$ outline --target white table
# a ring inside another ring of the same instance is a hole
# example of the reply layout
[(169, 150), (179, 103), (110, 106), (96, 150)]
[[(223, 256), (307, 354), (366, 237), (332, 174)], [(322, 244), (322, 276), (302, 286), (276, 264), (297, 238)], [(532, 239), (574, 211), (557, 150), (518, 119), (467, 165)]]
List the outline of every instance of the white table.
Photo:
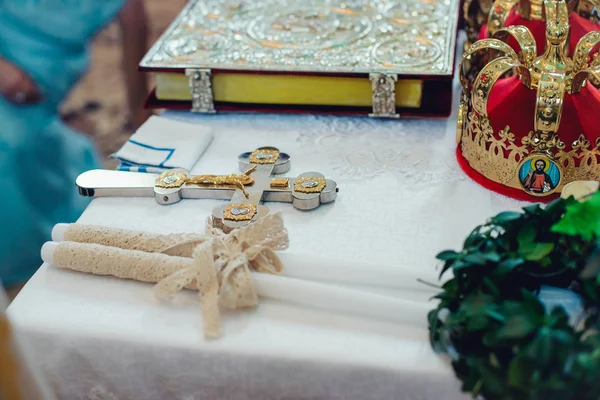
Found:
[[(431, 352), (426, 329), (296, 306), (266, 299), (253, 311), (224, 316), (223, 338), (210, 342), (203, 340), (199, 305), (193, 292), (184, 293), (174, 306), (155, 301), (151, 285), (59, 270), (44, 264), (9, 308), (9, 316), (30, 343), (60, 399), (358, 399), (461, 399), (459, 384), (447, 362)], [(348, 259), (376, 270), (381, 264), (420, 273), (425, 280), (436, 281), (435, 253), (450, 247), (457, 248), (473, 227), (495, 213), (520, 207), (519, 203), (488, 192), (465, 177), (455, 162), (455, 119), (384, 121), (356, 118), (335, 118), (308, 116), (227, 115), (205, 116), (168, 112), (167, 117), (213, 126), (215, 139), (192, 173), (234, 173), (237, 154), (264, 145), (274, 145), (292, 156), (291, 176), (316, 169), (339, 183), (340, 192), (336, 202), (311, 212), (300, 212), (288, 204), (269, 204), (271, 209), (281, 211), (290, 234), (290, 253), (332, 258), (339, 264)], [(172, 206), (159, 206), (152, 198), (94, 199), (79, 222), (163, 233), (200, 231), (216, 200), (187, 200)], [(415, 282), (406, 282), (406, 290), (394, 290), (398, 296), (427, 301), (426, 293), (409, 290)]]

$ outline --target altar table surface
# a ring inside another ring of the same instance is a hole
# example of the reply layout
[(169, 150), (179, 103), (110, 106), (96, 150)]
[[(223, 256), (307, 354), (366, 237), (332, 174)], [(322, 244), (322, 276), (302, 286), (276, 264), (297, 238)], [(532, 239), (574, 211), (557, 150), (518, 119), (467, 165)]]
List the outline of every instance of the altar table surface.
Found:
[[(160, 303), (154, 298), (152, 285), (59, 270), (44, 264), (9, 308), (10, 318), (31, 347), (60, 399), (359, 399), (453, 400), (465, 398), (447, 360), (434, 354), (429, 345), (425, 314), (421, 327), (310, 308), (263, 298), (256, 310), (224, 314), (222, 339), (205, 342), (197, 294), (190, 292), (182, 293), (175, 304)], [(237, 171), (237, 154), (267, 145), (275, 146), (292, 156), (291, 177), (306, 171), (318, 171), (337, 181), (340, 189), (337, 201), (310, 212), (300, 212), (288, 204), (267, 204), (272, 210), (281, 212), (290, 236), (290, 247), (286, 253), (312, 257), (326, 269), (328, 261), (344, 266), (345, 261), (362, 264), (377, 275), (377, 268), (385, 266), (417, 272), (425, 281), (436, 282), (439, 267), (434, 254), (448, 248), (458, 248), (472, 228), (497, 212), (523, 205), (487, 191), (466, 178), (455, 161), (455, 116), (447, 120), (411, 120), (387, 121), (364, 118), (338, 118), (322, 116), (256, 115), (195, 115), (168, 111), (164, 116), (213, 127), (215, 139), (191, 173), (229, 174)], [(206, 218), (218, 200), (185, 200), (173, 206), (158, 206), (153, 198), (106, 198), (93, 200), (78, 222), (162, 233), (203, 231)], [(432, 291), (420, 291), (418, 282), (395, 282), (394, 295), (426, 302)]]

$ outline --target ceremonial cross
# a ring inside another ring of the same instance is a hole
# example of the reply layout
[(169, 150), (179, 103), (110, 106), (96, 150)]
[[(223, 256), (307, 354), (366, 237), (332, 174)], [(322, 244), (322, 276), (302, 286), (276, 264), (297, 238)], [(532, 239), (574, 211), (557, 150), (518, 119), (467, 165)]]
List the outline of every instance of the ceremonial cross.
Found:
[(336, 182), (325, 178), (322, 174), (315, 172), (306, 172), (295, 178), (274, 178), (271, 174), (281, 174), (289, 171), (291, 164), (289, 155), (273, 147), (262, 147), (254, 151), (241, 154), (238, 158), (242, 174), (189, 176), (180, 171), (168, 171), (159, 175), (146, 173), (104, 170), (91, 170), (80, 175), (76, 181), (80, 194), (89, 197), (154, 197), (159, 204), (167, 205), (176, 203), (183, 199), (217, 199), (230, 200), (228, 205), (221, 205), (214, 208), (212, 212), (213, 224), (227, 231), (240, 227), (268, 214), (268, 208), (258, 203), (262, 201), (289, 202), (299, 210), (312, 210), (322, 204), (332, 202), (336, 199), (338, 190)]

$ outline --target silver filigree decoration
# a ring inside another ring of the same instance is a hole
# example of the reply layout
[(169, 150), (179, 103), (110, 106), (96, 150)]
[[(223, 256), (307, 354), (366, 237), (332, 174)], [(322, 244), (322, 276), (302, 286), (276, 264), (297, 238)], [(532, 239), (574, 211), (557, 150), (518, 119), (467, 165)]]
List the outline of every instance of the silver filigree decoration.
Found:
[(192, 100), (192, 112), (205, 113), (215, 113), (213, 98), (211, 78), (211, 71), (206, 69), (187, 69), (186, 74), (189, 78), (189, 83)]
[(220, 35), (214, 35), (210, 37), (193, 37), (185, 34), (184, 36), (176, 38), (168, 42), (165, 46), (165, 53), (174, 58), (189, 57), (192, 59), (204, 59), (218, 56), (221, 52), (225, 51), (231, 46), (231, 42), (227, 37)]
[(353, 73), (368, 74), (375, 71), (393, 74), (421, 74), (447, 76), (452, 74), (459, 4), (461, 0), (320, 0), (300, 1), (294, 0), (193, 0), (142, 60), (141, 66), (145, 68), (168, 69), (205, 68), (213, 70), (271, 71), (321, 73)]
[(445, 19), (448, 19), (448, 14), (446, 12), (451, 2), (450, 0), (413, 1), (400, 0), (390, 2), (389, 6), (385, 8), (384, 14), (394, 22), (399, 24), (410, 23), (423, 23), (438, 22)]
[(414, 37), (410, 38), (402, 38), (392, 39), (388, 41), (377, 44), (373, 49), (373, 58), (383, 65), (404, 65), (408, 67), (414, 67), (431, 64), (442, 54), (441, 50), (434, 41), (421, 37)]
[(395, 90), (395, 85), (397, 81), (397, 75), (377, 74), (370, 74), (370, 78), (372, 85), (372, 102), (373, 112), (369, 114), (370, 117), (387, 118), (399, 118), (399, 114), (396, 113)]
[(371, 22), (367, 17), (352, 13), (348, 14), (342, 9), (309, 7), (309, 8), (294, 9), (273, 15), (259, 16), (250, 23), (248, 30), (249, 36), (257, 41), (263, 46), (278, 48), (301, 49), (324, 49), (351, 43), (367, 34), (371, 28)]

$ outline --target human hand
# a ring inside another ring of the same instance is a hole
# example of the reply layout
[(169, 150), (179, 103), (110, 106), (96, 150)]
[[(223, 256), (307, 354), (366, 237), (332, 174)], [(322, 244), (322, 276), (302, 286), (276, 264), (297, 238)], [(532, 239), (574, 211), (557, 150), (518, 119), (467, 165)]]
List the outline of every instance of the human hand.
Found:
[(10, 102), (18, 105), (35, 104), (41, 100), (41, 95), (37, 86), (33, 80), (20, 68), (4, 59), (0, 58), (0, 95)]

